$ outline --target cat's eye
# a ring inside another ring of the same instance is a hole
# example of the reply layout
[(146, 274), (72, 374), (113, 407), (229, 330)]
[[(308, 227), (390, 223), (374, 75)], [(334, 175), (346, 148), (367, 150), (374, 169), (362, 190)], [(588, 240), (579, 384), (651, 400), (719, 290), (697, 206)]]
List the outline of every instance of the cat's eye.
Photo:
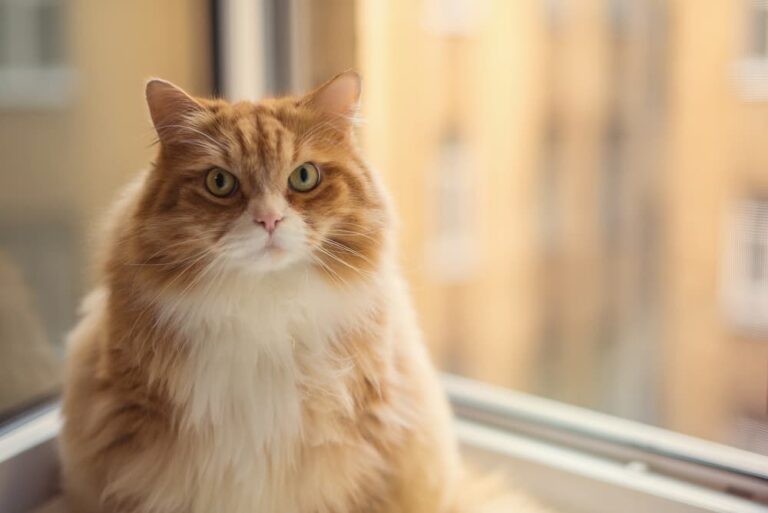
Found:
[(225, 197), (234, 193), (238, 185), (238, 181), (236, 177), (227, 171), (219, 168), (213, 168), (208, 173), (205, 181), (206, 187), (211, 194), (218, 197)]
[(320, 181), (320, 172), (316, 165), (310, 162), (306, 162), (295, 169), (291, 174), (288, 179), (290, 187), (297, 192), (308, 192), (317, 187)]

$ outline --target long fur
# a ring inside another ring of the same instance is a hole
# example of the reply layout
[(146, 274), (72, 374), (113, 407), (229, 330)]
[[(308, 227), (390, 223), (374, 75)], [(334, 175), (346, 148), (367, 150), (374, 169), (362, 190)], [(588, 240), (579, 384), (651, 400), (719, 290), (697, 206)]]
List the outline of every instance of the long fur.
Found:
[[(377, 177), (358, 155), (350, 123), (359, 93), (357, 76), (346, 74), (303, 97), (235, 104), (191, 98), (170, 84), (155, 81), (148, 85), (148, 102), (160, 141), (158, 156), (151, 169), (130, 186), (109, 216), (100, 285), (85, 300), (80, 323), (71, 334), (61, 450), (69, 508), (78, 513), (354, 513), (446, 513), (458, 511), (461, 471), (448, 408), (419, 335), (406, 287), (396, 266), (389, 201)], [(298, 164), (316, 161), (324, 174), (318, 188), (303, 195), (287, 188), (287, 176)], [(204, 175), (211, 168), (226, 169), (239, 179), (240, 189), (230, 198), (214, 198), (205, 189)], [(269, 201), (285, 215), (272, 239), (252, 220), (252, 212)]]

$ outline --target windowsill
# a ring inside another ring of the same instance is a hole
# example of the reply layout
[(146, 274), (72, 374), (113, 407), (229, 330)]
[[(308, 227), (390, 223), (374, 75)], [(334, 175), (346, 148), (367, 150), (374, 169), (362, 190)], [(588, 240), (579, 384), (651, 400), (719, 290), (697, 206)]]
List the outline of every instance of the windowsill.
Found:
[[(728, 508), (693, 509), (693, 511), (768, 511), (768, 457), (620, 418), (542, 398), (454, 376), (444, 376), (444, 382), (461, 427), (463, 422), (472, 422), (472, 429), (461, 432), (461, 439), (486, 450), (527, 462), (631, 491), (680, 502), (688, 506), (699, 508), (707, 504), (728, 503)], [(478, 433), (489, 429), (488, 440), (494, 437), (498, 444), (486, 443)], [(563, 493), (559, 485), (552, 493)], [(515, 472), (524, 476), (528, 472)]]
[[(768, 505), (729, 493), (728, 489), (750, 483), (768, 490), (768, 458), (589, 411), (447, 375), (445, 383), (457, 414), (457, 431), (465, 453), (475, 467), (501, 469), (514, 483), (560, 513), (583, 512), (598, 513), (663, 511), (669, 513), (718, 512), (749, 513), (768, 513)], [(48, 406), (5, 428), (0, 435), (0, 508), (5, 513), (26, 513), (40, 507), (56, 495), (58, 484), (55, 439), (61, 423), (57, 406)], [(551, 434), (559, 429), (560, 438)]]
[(767, 506), (661, 474), (639, 462), (625, 462), (608, 459), (465, 421), (459, 420), (457, 424), (459, 436), (470, 462), (480, 462), (485, 468), (502, 470), (514, 483), (556, 511), (562, 513), (588, 512), (593, 513), (629, 513), (652, 512), (679, 513), (707, 512), (768, 513)]

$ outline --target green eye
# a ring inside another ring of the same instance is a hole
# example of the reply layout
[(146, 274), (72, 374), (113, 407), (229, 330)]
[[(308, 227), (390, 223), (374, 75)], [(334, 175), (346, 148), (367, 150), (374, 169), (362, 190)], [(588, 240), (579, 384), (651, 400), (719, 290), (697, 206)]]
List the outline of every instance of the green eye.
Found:
[(318, 168), (313, 163), (307, 162), (296, 168), (291, 174), (288, 179), (290, 187), (297, 192), (308, 192), (315, 188), (320, 183), (320, 173)]
[(220, 197), (225, 197), (230, 195), (237, 189), (238, 181), (230, 172), (215, 167), (208, 172), (205, 183), (209, 192), (215, 196)]

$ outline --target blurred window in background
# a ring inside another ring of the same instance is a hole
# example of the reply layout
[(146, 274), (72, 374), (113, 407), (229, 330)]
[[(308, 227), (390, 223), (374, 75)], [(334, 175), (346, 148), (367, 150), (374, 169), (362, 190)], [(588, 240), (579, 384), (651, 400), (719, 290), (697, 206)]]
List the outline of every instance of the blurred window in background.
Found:
[[(88, 2), (80, 0), (0, 0), (0, 139), (4, 184), (0, 193), (0, 409), (5, 415), (56, 392), (63, 339), (91, 277), (86, 258), (103, 211), (124, 183), (151, 160), (154, 150), (141, 90), (146, 77), (161, 76), (200, 96), (220, 92), (236, 99), (306, 90), (344, 69), (357, 68), (364, 78), (360, 141), (370, 162), (380, 171), (393, 194), (401, 221), (402, 265), (410, 281), (425, 336), (438, 366), (447, 372), (762, 453), (768, 381), (768, 252), (766, 210), (768, 191), (768, 54), (766, 2), (754, 0), (668, 2), (661, 0), (264, 0)], [(270, 20), (261, 30), (248, 30), (255, 18)]]
[(749, 42), (747, 53), (752, 58), (765, 60), (768, 59), (768, 4), (763, 0), (749, 0), (749, 26), (747, 30), (747, 37)]
[(66, 35), (67, 24), (65, 0), (1, 0), (0, 5), (0, 106), (7, 108), (34, 107), (63, 107), (72, 93), (74, 76), (66, 61), (67, 42)]
[(744, 200), (737, 206), (734, 218), (730, 227), (731, 237), (725, 260), (728, 266), (725, 271), (727, 278), (726, 300), (730, 309), (731, 320), (735, 329), (741, 331), (747, 336), (759, 337), (768, 335), (768, 201), (761, 199)]
[(743, 55), (738, 67), (743, 95), (745, 99), (757, 101), (768, 101), (768, 3), (764, 0), (743, 0), (745, 19), (744, 27), (741, 35), (744, 42)]

